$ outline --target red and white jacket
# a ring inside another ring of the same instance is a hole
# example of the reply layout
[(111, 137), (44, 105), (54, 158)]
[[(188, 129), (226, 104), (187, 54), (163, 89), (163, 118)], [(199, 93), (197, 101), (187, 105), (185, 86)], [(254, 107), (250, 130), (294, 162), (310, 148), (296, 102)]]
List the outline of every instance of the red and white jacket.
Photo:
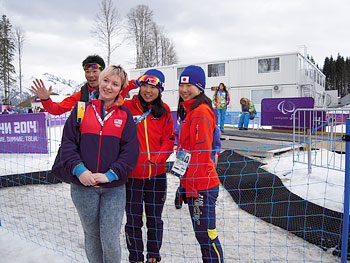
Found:
[(212, 151), (213, 134), (215, 127), (215, 117), (213, 112), (207, 104), (203, 103), (191, 111), (191, 107), (195, 101), (195, 99), (191, 100), (182, 102), (182, 104), (185, 108), (187, 114), (182, 124), (179, 136), (178, 148), (184, 150), (191, 152), (191, 156), (189, 166), (185, 174), (181, 179), (181, 183), (186, 190), (187, 197), (197, 197), (197, 192), (200, 191), (210, 189), (219, 185), (220, 182), (212, 159), (210, 158)]
[[(154, 117), (151, 113), (136, 125), (140, 152), (137, 164), (134, 170), (129, 175), (130, 178), (143, 179), (155, 176), (166, 172), (166, 161), (173, 151), (174, 141), (174, 130), (173, 121), (170, 109), (167, 104), (163, 103), (167, 111), (159, 118)], [(123, 106), (127, 107), (132, 114), (135, 121), (144, 114), (143, 109), (138, 98), (136, 94), (131, 100), (126, 100)]]

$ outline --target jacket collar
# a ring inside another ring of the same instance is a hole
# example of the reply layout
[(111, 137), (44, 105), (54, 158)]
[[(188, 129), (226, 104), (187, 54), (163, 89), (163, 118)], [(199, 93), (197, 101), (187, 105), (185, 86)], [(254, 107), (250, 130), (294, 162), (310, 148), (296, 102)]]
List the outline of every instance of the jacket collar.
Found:
[[(90, 92), (92, 92), (96, 90), (87, 83), (86, 84), (87, 86)], [(97, 90), (98, 90), (98, 89), (97, 88)]]
[[(139, 99), (137, 94), (136, 93), (133, 97), (133, 99), (138, 108), (142, 113), (143, 111), (143, 106), (142, 108), (141, 103)], [(152, 103), (148, 104), (148, 109), (151, 109), (152, 108), (152, 104), (150, 104)]]
[(192, 105), (195, 103), (196, 99), (193, 99), (191, 100), (181, 102), (181, 103), (184, 107), (187, 113), (190, 112)]
[[(110, 110), (112, 108), (116, 107), (118, 108), (123, 105), (124, 101), (122, 97), (118, 95), (118, 96), (114, 102), (115, 103), (113, 103), (106, 108), (106, 110)], [(100, 100), (101, 99), (98, 99), (91, 101), (95, 106), (102, 106), (104, 105), (104, 101)]]

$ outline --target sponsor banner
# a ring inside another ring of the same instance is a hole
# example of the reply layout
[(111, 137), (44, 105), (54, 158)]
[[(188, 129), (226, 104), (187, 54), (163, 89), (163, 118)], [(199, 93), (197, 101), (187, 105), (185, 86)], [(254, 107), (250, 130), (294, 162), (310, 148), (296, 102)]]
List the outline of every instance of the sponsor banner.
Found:
[(70, 115), (71, 111), (64, 113), (60, 115), (54, 115), (48, 114), (50, 122), (50, 125), (51, 127), (56, 126), (60, 126), (64, 125), (66, 120), (67, 120)]
[(46, 128), (45, 121), (45, 113), (31, 114), (0, 114), (0, 153), (48, 153)]
[[(298, 97), (296, 98), (275, 98), (263, 99), (261, 103), (261, 125), (265, 126), (288, 127), (293, 127), (293, 114), (296, 109), (303, 108), (303, 109), (314, 108), (314, 99), (310, 97)], [(312, 119), (311, 114), (297, 114), (296, 119), (296, 123), (302, 123), (304, 127), (309, 127), (311, 119)]]

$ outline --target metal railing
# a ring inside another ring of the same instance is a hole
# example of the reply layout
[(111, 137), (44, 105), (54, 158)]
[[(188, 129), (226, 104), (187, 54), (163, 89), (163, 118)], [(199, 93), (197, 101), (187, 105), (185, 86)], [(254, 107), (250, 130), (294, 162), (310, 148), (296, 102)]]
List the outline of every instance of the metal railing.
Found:
[[(346, 131), (345, 121), (350, 115), (350, 109), (336, 108), (330, 109), (297, 109), (293, 114), (293, 162), (308, 163), (308, 172), (311, 173), (312, 166), (332, 168), (336, 170), (345, 171), (345, 143), (341, 140)], [(315, 158), (315, 154), (321, 154), (321, 158)], [(301, 147), (296, 147), (298, 145)]]

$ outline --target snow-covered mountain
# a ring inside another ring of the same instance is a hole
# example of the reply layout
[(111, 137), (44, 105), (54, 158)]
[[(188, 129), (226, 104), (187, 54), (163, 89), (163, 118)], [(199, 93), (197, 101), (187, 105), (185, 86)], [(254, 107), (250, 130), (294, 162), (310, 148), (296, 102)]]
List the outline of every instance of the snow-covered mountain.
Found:
[[(12, 105), (17, 105), (21, 102), (34, 95), (36, 95), (32, 92), (31, 87), (35, 79), (41, 79), (44, 83), (44, 84), (47, 89), (51, 86), (52, 88), (52, 92), (62, 96), (69, 96), (79, 90), (84, 83), (81, 83), (77, 81), (72, 80), (68, 80), (54, 75), (49, 73), (44, 73), (43, 75), (34, 77), (33, 76), (27, 79), (22, 79), (22, 100), (20, 99), (19, 84), (18, 80), (15, 87), (11, 92), (10, 96)], [(3, 92), (0, 96), (1, 100), (3, 97)]]

